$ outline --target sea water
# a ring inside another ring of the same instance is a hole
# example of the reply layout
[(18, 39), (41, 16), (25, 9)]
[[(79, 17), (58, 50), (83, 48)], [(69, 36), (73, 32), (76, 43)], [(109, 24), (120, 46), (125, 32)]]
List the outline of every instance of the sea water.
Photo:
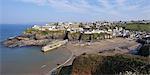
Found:
[[(60, 64), (64, 62), (68, 59), (71, 54), (68, 50), (63, 50), (57, 49), (50, 51), (46, 53), (41, 52), (41, 47), (34, 46), (26, 47), (22, 47), (8, 48), (3, 45), (2, 46), (2, 42), (0, 45), (0, 64), (1, 74), (4, 75), (42, 75), (47, 73), (52, 69), (58, 65), (56, 64)], [(31, 27), (30, 25), (26, 25), (6, 24), (1, 24), (0, 27), (0, 35), (1, 33), (0, 40), (1, 42), (9, 37), (17, 36), (21, 34), (22, 34), (23, 31), (27, 29), (25, 28), (29, 28)]]

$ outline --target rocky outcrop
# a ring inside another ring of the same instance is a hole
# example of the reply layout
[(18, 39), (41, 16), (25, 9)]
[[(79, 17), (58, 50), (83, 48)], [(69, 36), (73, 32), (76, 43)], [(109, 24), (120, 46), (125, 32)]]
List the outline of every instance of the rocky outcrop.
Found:
[(52, 32), (38, 31), (30, 30), (30, 32), (24, 32), (24, 34), (22, 34), (19, 36), (14, 37), (12, 38), (13, 37), (6, 39), (8, 40), (3, 41), (3, 44), (8, 47), (15, 47), (20, 46), (18, 47), (27, 46), (41, 46), (45, 45), (49, 42), (54, 39), (63, 39), (64, 37), (64, 33), (62, 32)]
[(36, 40), (32, 38), (28, 37), (30, 38), (22, 36), (17, 36), (17, 37), (10, 39), (5, 40), (3, 43), (5, 46), (10, 47), (15, 47), (19, 46), (17, 47), (28, 46), (41, 46), (45, 45), (52, 40), (48, 39), (40, 39)]
[(9, 40), (11, 39), (4, 41), (3, 44), (8, 47), (16, 47), (17, 46), (16, 42), (20, 41), (16, 39), (13, 39)]

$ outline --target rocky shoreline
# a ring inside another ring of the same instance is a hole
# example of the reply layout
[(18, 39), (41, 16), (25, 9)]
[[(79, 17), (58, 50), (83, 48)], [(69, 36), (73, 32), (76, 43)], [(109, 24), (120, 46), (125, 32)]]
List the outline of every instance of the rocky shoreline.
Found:
[(48, 39), (44, 38), (40, 39), (30, 38), (34, 36), (32, 35), (33, 36), (22, 35), (20, 36), (18, 36), (10, 38), (7, 39), (2, 42), (4, 45), (4, 46), (12, 48), (13, 47), (17, 47), (30, 46), (43, 46), (47, 44), (47, 43), (51, 41), (51, 39)]
[(61, 41), (64, 37), (64, 33), (59, 32), (55, 33), (51, 33), (45, 34), (48, 33), (44, 31), (40, 31), (28, 29), (24, 31), (23, 34), (22, 34), (18, 36), (13, 37), (9, 37), (9, 38), (3, 41), (2, 42), (2, 43), (4, 46), (12, 48), (12, 47), (16, 47), (29, 46), (45, 46), (46, 45), (53, 40), (54, 40), (58, 39), (57, 40), (61, 39)]

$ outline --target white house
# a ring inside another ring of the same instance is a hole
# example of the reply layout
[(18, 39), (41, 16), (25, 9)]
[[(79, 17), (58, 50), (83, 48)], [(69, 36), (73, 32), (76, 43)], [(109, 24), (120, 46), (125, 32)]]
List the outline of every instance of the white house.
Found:
[(35, 25), (31, 28), (36, 29), (38, 29), (39, 31), (40, 27), (41, 26)]

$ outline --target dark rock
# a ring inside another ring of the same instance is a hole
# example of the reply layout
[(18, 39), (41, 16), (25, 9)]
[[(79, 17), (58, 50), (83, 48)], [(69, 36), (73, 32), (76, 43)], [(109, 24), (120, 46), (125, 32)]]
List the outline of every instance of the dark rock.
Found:
[(45, 45), (52, 40), (47, 39), (43, 39), (37, 40), (23, 37), (18, 36), (20, 37), (16, 37), (10, 40), (6, 40), (2, 43), (6, 46), (9, 47), (15, 47), (20, 46), (18, 47), (27, 46), (41, 46)]
[(150, 44), (144, 44), (140, 49), (138, 52), (139, 55), (144, 56), (149, 56), (150, 54)]
[(35, 34), (35, 39), (37, 40), (46, 39), (46, 35)]

